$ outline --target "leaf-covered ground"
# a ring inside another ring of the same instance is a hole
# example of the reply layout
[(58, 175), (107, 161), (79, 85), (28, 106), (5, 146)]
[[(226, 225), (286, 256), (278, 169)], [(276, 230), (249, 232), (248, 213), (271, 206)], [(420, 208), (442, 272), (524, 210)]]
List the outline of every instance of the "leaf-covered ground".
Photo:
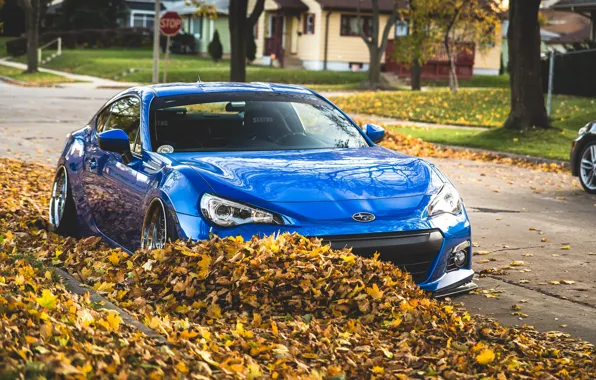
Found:
[[(454, 94), (449, 91), (443, 90), (424, 91), (368, 92), (347, 96), (333, 97), (329, 99), (346, 112), (387, 117), (401, 120), (418, 121), (433, 123), (471, 126), (502, 127), (508, 115), (510, 107), (510, 89), (492, 88), (485, 89), (462, 89)], [(575, 131), (593, 119), (595, 99), (558, 95), (554, 95), (553, 100), (553, 112), (552, 117), (554, 125), (565, 129), (567, 120), (578, 120), (573, 127)], [(579, 120), (587, 116), (586, 120)]]
[[(103, 245), (97, 238), (66, 239), (46, 231), (46, 213), (52, 170), (43, 166), (0, 158), (0, 377), (30, 376), (119, 377), (170, 377), (291, 378), (405, 378), (435, 376), (451, 379), (474, 378), (595, 378), (596, 357), (590, 344), (571, 339), (563, 333), (539, 333), (529, 327), (507, 328), (492, 320), (476, 317), (430, 298), (412, 283), (409, 276), (390, 264), (354, 256), (347, 250), (337, 251), (294, 234), (246, 241), (239, 238), (217, 239), (196, 243), (177, 243), (152, 252), (138, 252), (131, 256)], [(162, 346), (123, 324), (119, 316), (86, 298), (67, 293), (49, 267), (59, 265), (159, 333), (167, 337), (168, 343)]]

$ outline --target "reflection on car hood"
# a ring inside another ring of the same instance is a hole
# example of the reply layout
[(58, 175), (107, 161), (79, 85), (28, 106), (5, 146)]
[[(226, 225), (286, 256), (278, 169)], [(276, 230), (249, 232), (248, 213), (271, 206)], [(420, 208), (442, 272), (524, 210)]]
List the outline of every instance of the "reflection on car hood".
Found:
[(279, 202), (336, 201), (362, 199), (376, 199), (413, 196), (418, 196), (427, 193), (431, 176), (429, 166), (420, 159), (403, 155), (381, 147), (368, 147), (353, 149), (296, 150), (281, 151), (172, 153), (167, 156), (183, 164), (191, 166), (204, 178), (218, 195), (235, 199), (244, 200), (251, 198), (267, 202)]

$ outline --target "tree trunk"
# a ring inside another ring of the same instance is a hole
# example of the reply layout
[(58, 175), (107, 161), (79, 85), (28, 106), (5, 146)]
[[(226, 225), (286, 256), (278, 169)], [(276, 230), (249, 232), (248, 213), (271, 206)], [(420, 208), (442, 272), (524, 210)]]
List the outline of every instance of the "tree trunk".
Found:
[(369, 58), (370, 56), (369, 62), (368, 79), (371, 89), (377, 89), (380, 83), (380, 65), (381, 67), (379, 56), (379, 48), (375, 46), (369, 46)]
[(533, 127), (542, 128), (549, 128), (550, 124), (544, 104), (544, 98), (541, 80), (540, 51), (540, 29), (538, 19), (540, 0), (511, 0), (510, 4), (509, 15), (510, 22), (507, 36), (509, 48), (511, 100), (511, 111), (503, 127), (510, 129), (525, 130)]
[(246, 82), (246, 37), (245, 33), (247, 25), (247, 21), (246, 17), (247, 13), (247, 0), (236, 0), (230, 1), (229, 8), (229, 21), (230, 39), (231, 55), (230, 62), (231, 66), (230, 73), (230, 81), (235, 82)]
[(413, 59), (411, 65), (410, 70), (411, 86), (411, 90), (416, 91), (420, 91), (421, 89), (421, 67), (420, 63), (418, 59)]
[(38, 72), (38, 58), (39, 36), (39, 25), (40, 7), (39, 0), (32, 0), (28, 1), (22, 1), (21, 5), (25, 13), (27, 44), (27, 68), (26, 72), (31, 73)]
[(458, 91), (458, 86), (456, 68), (455, 59), (454, 61), (453, 54), (450, 44), (449, 45), (448, 35), (445, 35), (444, 45), (448, 59), (450, 69), (449, 76), (449, 85), (450, 91), (454, 93)]

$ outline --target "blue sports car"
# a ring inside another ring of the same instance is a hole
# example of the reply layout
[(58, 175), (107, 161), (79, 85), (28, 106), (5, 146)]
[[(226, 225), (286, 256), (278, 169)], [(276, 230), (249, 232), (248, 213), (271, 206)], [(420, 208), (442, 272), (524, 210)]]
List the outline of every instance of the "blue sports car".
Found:
[(50, 204), (50, 223), (58, 233), (76, 236), (99, 235), (111, 244), (132, 252), (139, 248), (160, 248), (170, 239), (207, 239), (210, 235), (251, 237), (289, 231), (320, 238), (335, 248), (351, 247), (356, 254), (370, 256), (375, 253), (408, 271), (421, 288), (442, 296), (473, 288), (471, 262), (471, 228), (462, 200), (453, 185), (435, 166), (419, 158), (407, 156), (376, 145), (383, 137), (385, 130), (369, 123), (362, 130), (344, 113), (325, 98), (310, 90), (296, 86), (260, 83), (199, 83), (193, 84), (171, 84), (137, 87), (122, 92), (106, 103), (85, 127), (70, 134), (58, 163)]

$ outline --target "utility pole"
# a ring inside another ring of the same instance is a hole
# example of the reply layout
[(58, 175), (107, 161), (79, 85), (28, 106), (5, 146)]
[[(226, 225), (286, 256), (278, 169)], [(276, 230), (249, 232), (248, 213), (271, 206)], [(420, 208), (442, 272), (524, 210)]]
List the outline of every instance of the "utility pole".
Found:
[(153, 66), (152, 83), (158, 83), (159, 79), (159, 60), (160, 38), (160, 17), (161, 7), (160, 0), (155, 0), (155, 12), (153, 36)]
[(555, 56), (555, 52), (556, 51), (552, 50), (549, 53), (549, 71), (548, 82), (547, 105), (547, 114), (550, 118), (551, 114), (552, 98), (553, 86), (554, 72)]

